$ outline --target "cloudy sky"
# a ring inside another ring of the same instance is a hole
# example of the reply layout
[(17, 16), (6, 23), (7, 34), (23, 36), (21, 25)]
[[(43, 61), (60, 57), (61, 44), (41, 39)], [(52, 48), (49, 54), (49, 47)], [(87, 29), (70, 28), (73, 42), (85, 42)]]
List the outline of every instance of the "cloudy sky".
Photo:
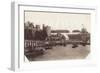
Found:
[(90, 14), (82, 14), (68, 13), (61, 13), (47, 12), (39, 12), (29, 11), (25, 11), (25, 22), (29, 21), (34, 23), (34, 25), (38, 24), (39, 26), (40, 24), (42, 29), (42, 24), (44, 24), (52, 27), (50, 28), (54, 30), (55, 29), (63, 29), (67, 30), (67, 29), (71, 31), (76, 29), (81, 30), (82, 26), (83, 23), (84, 25), (84, 27), (88, 30), (86, 31), (90, 32)]

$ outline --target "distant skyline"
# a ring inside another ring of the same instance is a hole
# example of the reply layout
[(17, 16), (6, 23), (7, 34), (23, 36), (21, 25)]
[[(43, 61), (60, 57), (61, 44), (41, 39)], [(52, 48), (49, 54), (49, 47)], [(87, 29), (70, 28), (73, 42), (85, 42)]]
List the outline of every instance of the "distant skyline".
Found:
[(70, 30), (70, 31), (78, 29), (79, 30), (81, 30), (82, 26), (83, 28), (82, 23), (87, 30), (88, 32), (92, 31), (90, 29), (90, 14), (80, 14), (70, 13), (72, 14), (68, 13), (56, 13), (42, 12), (25, 12), (25, 22), (29, 21), (35, 24), (34, 25), (38, 24), (36, 25), (40, 25), (41, 29), (42, 27), (42, 26), (44, 23), (46, 27), (47, 25), (51, 27), (52, 30), (60, 29), (65, 30)]

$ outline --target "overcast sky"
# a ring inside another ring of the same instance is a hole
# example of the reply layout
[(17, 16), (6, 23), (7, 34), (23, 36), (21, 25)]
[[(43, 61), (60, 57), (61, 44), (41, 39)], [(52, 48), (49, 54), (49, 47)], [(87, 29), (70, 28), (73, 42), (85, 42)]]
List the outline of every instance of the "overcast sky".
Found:
[(38, 24), (39, 26), (40, 24), (42, 29), (42, 24), (44, 24), (52, 27), (50, 28), (54, 30), (55, 29), (63, 29), (67, 30), (67, 29), (71, 31), (76, 29), (81, 30), (82, 26), (83, 23), (84, 25), (84, 27), (88, 30), (86, 31), (90, 32), (90, 14), (82, 14), (68, 13), (57, 13), (43, 12), (34, 12), (30, 11), (32, 12), (27, 11), (26, 13), (25, 11), (25, 22), (29, 21), (34, 23), (34, 25)]

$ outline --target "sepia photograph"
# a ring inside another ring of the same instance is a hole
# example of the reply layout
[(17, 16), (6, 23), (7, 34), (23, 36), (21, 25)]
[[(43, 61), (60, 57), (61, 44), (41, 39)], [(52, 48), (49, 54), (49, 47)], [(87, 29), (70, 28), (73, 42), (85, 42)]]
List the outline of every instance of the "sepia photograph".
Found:
[(71, 4), (73, 5), (68, 4), (64, 5), (51, 5), (39, 4), (39, 5), (32, 3), (25, 3), (15, 2), (10, 5), (12, 5), (11, 10), (12, 10), (11, 15), (12, 13), (11, 24), (11, 69), (15, 71), (22, 70), (44, 70), (51, 69), (51, 68), (55, 70), (56, 69), (61, 69), (66, 68), (64, 69), (71, 68), (88, 67), (95, 66), (98, 62), (97, 63), (98, 56), (99, 50), (98, 52), (97, 42), (95, 41), (98, 36), (94, 35), (97, 33), (98, 35), (98, 32), (94, 30), (97, 29), (96, 26), (96, 11), (97, 11), (95, 7), (83, 5), (77, 5)]
[(91, 47), (90, 49), (91, 44), (90, 40), (91, 30), (91, 15), (88, 13), (78, 13), (62, 12), (44, 11), (33, 11), (27, 10), (25, 11), (24, 12), (24, 52), (25, 58), (24, 60), (29, 62), (36, 61), (40, 61), (57, 60), (69, 60), (82, 59), (86, 59), (90, 52), (91, 52)]

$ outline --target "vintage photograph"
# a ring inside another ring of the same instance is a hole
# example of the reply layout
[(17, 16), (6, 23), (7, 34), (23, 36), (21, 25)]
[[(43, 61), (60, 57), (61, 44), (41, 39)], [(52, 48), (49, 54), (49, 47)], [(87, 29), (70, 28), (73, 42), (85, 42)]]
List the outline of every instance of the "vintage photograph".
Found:
[(59, 12), (41, 11), (30, 11), (26, 10), (25, 12), (24, 10), (24, 49), (25, 61), (31, 62), (34, 61), (40, 61), (57, 60), (70, 60), (79, 59), (83, 59), (87, 58), (87, 57), (91, 51), (90, 44), (91, 44), (90, 40), (91, 30), (90, 28), (91, 24), (91, 15), (88, 13), (77, 13), (63, 12)]

